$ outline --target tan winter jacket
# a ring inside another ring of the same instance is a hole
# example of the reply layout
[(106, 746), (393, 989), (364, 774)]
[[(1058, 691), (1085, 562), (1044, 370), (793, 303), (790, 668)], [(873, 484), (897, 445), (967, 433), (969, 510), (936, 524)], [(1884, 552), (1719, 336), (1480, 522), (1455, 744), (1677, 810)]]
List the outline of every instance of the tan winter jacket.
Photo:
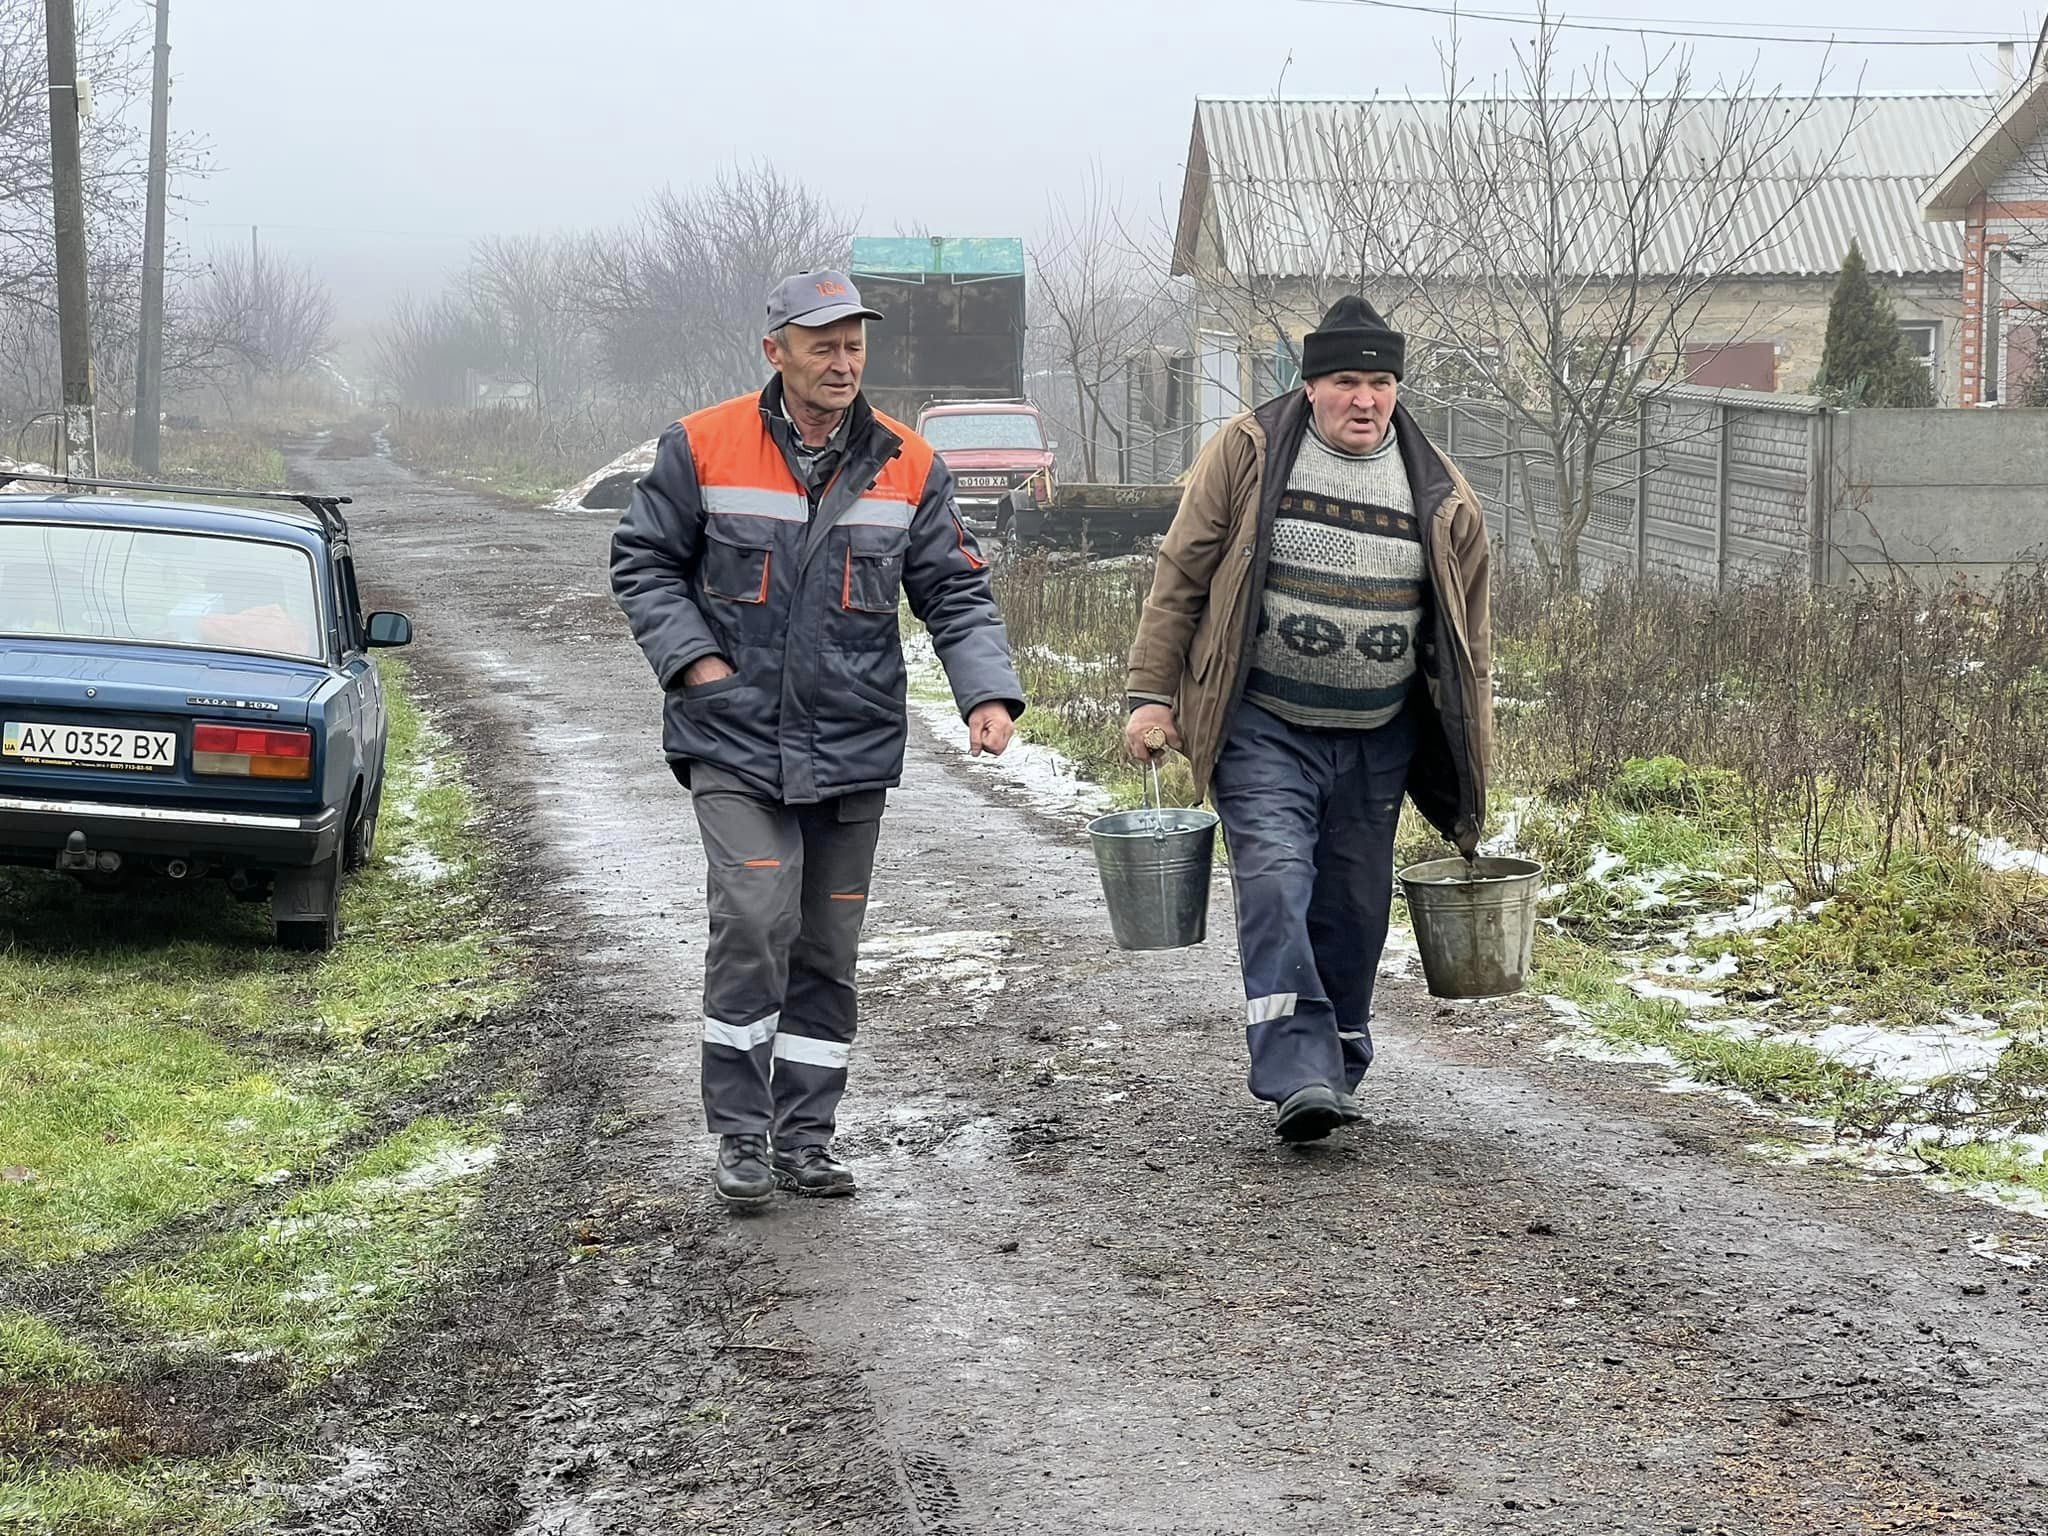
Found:
[[(1130, 657), (1127, 691), (1133, 708), (1149, 701), (1172, 703), (1199, 793), (1205, 794), (1246, 685), (1278, 504), (1308, 425), (1305, 393), (1296, 390), (1226, 424), (1200, 454), (1161, 552)], [(1476, 847), (1484, 819), (1492, 733), (1489, 548), (1481, 507), (1463, 476), (1427, 440), (1407, 410), (1396, 406), (1396, 428), (1423, 533), (1433, 596), (1419, 660), (1434, 728), (1422, 730), (1408, 793), (1431, 824), (1468, 853)]]

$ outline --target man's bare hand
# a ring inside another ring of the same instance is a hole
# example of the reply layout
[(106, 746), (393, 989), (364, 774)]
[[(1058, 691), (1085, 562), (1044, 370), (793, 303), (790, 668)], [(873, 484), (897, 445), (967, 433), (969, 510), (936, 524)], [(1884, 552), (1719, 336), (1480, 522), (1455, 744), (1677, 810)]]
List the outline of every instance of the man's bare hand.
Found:
[(1157, 754), (1146, 742), (1147, 735), (1154, 731), (1163, 731), (1166, 746), (1176, 751), (1184, 751), (1174, 712), (1168, 705), (1146, 704), (1134, 711), (1127, 724), (1125, 735), (1126, 751), (1132, 760), (1141, 764), (1150, 762)]
[(716, 656), (706, 656), (690, 664), (683, 673), (684, 688), (700, 687), (733, 676), (735, 670), (723, 658)]
[(976, 707), (968, 717), (969, 750), (972, 756), (980, 756), (984, 752), (999, 757), (1005, 752), (1014, 734), (1014, 721), (1007, 706), (999, 702), (989, 702)]

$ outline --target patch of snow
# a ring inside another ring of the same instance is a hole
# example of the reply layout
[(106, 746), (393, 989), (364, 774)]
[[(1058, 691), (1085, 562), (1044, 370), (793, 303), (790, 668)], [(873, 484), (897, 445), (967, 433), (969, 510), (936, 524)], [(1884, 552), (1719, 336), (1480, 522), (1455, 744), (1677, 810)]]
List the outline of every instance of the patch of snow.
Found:
[(1520, 835), (1531, 811), (1538, 804), (1532, 798), (1518, 798), (1511, 803), (1499, 832), (1481, 843), (1478, 850), (1483, 856), (1494, 857), (1510, 856), (1518, 852)]
[[(1775, 885), (1759, 891), (1730, 911), (1711, 915), (1693, 924), (1690, 929), (1669, 937), (1673, 945), (1682, 945), (1691, 939), (1724, 937), (1736, 934), (1758, 934), (1791, 922), (1803, 914), (1785, 900), (1791, 893), (1789, 886)], [(1816, 902), (1804, 909), (1804, 915), (1816, 915), (1825, 908), (1826, 902)]]
[[(1555, 1037), (1544, 1044), (1543, 1049), (1550, 1055), (1565, 1055), (1604, 1064), (1653, 1066), (1672, 1071), (1680, 1071), (1680, 1062), (1665, 1047), (1613, 1041), (1591, 1030), (1582, 1030)], [(1547, 1001), (1569, 1007), (1573, 1006), (1561, 998)]]
[(1988, 1020), (1972, 1020), (1953, 1014), (1948, 1024), (1892, 1030), (1855, 1022), (1838, 1022), (1796, 1039), (1828, 1058), (1907, 1085), (1923, 1085), (1954, 1074), (1986, 1072), (1995, 1065), (2008, 1042)]
[(2003, 838), (1978, 836), (1957, 829), (1959, 835), (1973, 836), (1977, 860), (1987, 868), (1999, 873), (2025, 872), (2048, 877), (2048, 853), (2020, 847)]
[[(0, 454), (0, 474), (52, 476), (54, 472), (49, 466), (31, 461), (18, 461)], [(49, 493), (51, 488), (45, 485), (13, 483), (0, 487), (0, 494), (44, 495)]]
[(1675, 955), (1656, 963), (1650, 967), (1651, 972), (1658, 975), (1686, 978), (1709, 983), (1726, 981), (1733, 978), (1739, 970), (1740, 962), (1732, 953), (1724, 952), (1716, 961), (1709, 962), (1688, 954)]
[(286, 1168), (279, 1168), (257, 1176), (253, 1181), (256, 1185), (264, 1187), (273, 1187), (290, 1181), (296, 1176), (293, 1170)]
[(1390, 924), (1378, 971), (1379, 975), (1390, 978), (1403, 978), (1412, 975), (1420, 962), (1419, 951), (1412, 930), (1397, 923)]
[[(558, 511), (585, 511), (584, 499), (607, 479), (623, 474), (645, 475), (653, 468), (660, 439), (655, 439), (628, 450), (575, 485), (565, 490), (549, 505), (548, 509)], [(616, 513), (617, 508), (602, 509)]]
[(438, 1149), (402, 1173), (385, 1178), (364, 1180), (358, 1187), (366, 1192), (404, 1194), (415, 1193), (479, 1173), (493, 1165), (498, 1160), (498, 1148), (493, 1144), (477, 1147), (449, 1146)]
[(1609, 877), (1626, 866), (1626, 857), (1603, 846), (1599, 846), (1592, 850), (1585, 879), (1595, 884), (1609, 884)]
[[(1100, 787), (1082, 776), (1074, 764), (1056, 750), (1016, 737), (1000, 758), (985, 756), (972, 760), (1015, 786), (1037, 809), (1059, 817), (1084, 821), (1113, 810), (1113, 803)], [(951, 702), (921, 697), (913, 693), (909, 703), (935, 737), (945, 746), (965, 756), (969, 746), (967, 725)], [(928, 644), (921, 636), (905, 642), (905, 657), (914, 679), (943, 680), (943, 673)]]
[(1671, 987), (1646, 976), (1636, 976), (1628, 979), (1625, 984), (1637, 995), (1645, 999), (1670, 1001), (1677, 1004), (1688, 1013), (1701, 1013), (1723, 1006), (1723, 1000), (1718, 994), (1690, 989)]
[(415, 843), (408, 846), (400, 853), (387, 861), (390, 868), (402, 878), (417, 885), (433, 885), (443, 882), (451, 872), (450, 866), (424, 845)]
[(512, 1536), (600, 1536), (600, 1527), (592, 1511), (574, 1496), (552, 1496), (539, 1508), (521, 1525)]
[(1994, 1234), (1969, 1233), (1966, 1239), (1970, 1251), (1974, 1256), (2022, 1271), (2032, 1271), (2042, 1262), (2042, 1255), (2033, 1250), (2009, 1246), (2003, 1238)]

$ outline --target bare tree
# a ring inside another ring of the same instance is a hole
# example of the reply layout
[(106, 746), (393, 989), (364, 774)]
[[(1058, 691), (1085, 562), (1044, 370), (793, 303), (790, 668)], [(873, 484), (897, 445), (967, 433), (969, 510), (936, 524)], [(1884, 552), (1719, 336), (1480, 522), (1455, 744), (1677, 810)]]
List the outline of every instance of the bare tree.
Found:
[(1085, 478), (1097, 482), (1106, 454), (1119, 481), (1130, 478), (1131, 430), (1124, 391), (1135, 359), (1185, 323), (1184, 303), (1158, 276), (1167, 268), (1162, 238), (1132, 233), (1139, 225), (1098, 171), (1093, 169), (1074, 198), (1049, 201), (1046, 226), (1031, 251), (1032, 297), (1042, 344), (1054, 373), (1071, 389), (1045, 393), (1039, 402), (1055, 420), (1070, 426), (1079, 440)]
[(847, 220), (818, 194), (767, 165), (722, 172), (707, 186), (683, 192), (667, 188), (654, 197), (635, 227), (593, 252), (590, 312), (610, 379), (623, 394), (663, 409), (693, 408), (757, 385), (762, 371), (760, 348), (765, 296), (774, 283), (791, 272), (844, 263), (852, 232)]
[(574, 395), (588, 381), (584, 366), (591, 318), (585, 278), (589, 267), (587, 242), (567, 236), (485, 240), (477, 245), (472, 261), (470, 285), (477, 311), (497, 333), (499, 354), (532, 389), (533, 410), (544, 421), (560, 395)]
[(1789, 225), (1844, 153), (1849, 126), (1812, 143), (1819, 97), (1761, 89), (1754, 68), (1735, 81), (1700, 92), (1687, 52), (1675, 49), (1630, 72), (1609, 52), (1575, 75), (1559, 61), (1559, 30), (1547, 20), (1506, 79), (1463, 101), (1413, 141), (1426, 174), (1414, 186), (1418, 238), (1408, 248), (1432, 253), (1435, 269), (1405, 287), (1407, 316), (1507, 410), (1518, 450), (1546, 455), (1558, 500), (1554, 539), (1543, 538), (1531, 511), (1533, 542), (1547, 578), (1574, 592), (1581, 586), (1580, 543), (1617, 446), (1636, 426), (1639, 393), (1651, 379), (1681, 374), (1690, 330), (1726, 278), (1785, 240)]
[[(56, 401), (54, 248), (50, 178), (46, 21), (43, 0), (0, 0), (0, 423), (20, 424)], [(87, 209), (91, 295), (94, 306), (95, 358), (103, 404), (121, 401), (132, 386), (133, 359), (120, 359), (122, 345), (132, 352), (146, 182), (147, 111), (152, 72), (145, 12), (110, 0), (81, 0), (78, 11), (80, 71), (94, 85), (95, 111), (81, 123), (81, 152)], [(179, 135), (171, 143), (172, 188), (205, 171), (205, 158), (189, 136)]]
[(503, 363), (502, 339), (476, 308), (473, 293), (466, 282), (429, 301), (408, 294), (399, 300), (378, 346), (378, 371), (400, 400), (414, 407), (443, 408), (467, 405), (471, 372), (495, 369)]
[[(1260, 276), (1222, 274), (1240, 332), (1261, 322), (1285, 341), (1346, 288), (1366, 292), (1408, 332), (1417, 382), (1441, 397), (1455, 391), (1506, 413), (1510, 455), (1547, 458), (1559, 506), (1549, 529), (1528, 508), (1530, 540), (1550, 581), (1575, 591), (1581, 583), (1580, 543), (1601, 492), (1621, 479), (1644, 388), (1683, 371), (1688, 336), (1731, 277), (1775, 250), (1845, 151), (1857, 108), (1842, 122), (1825, 117), (1817, 88), (1802, 94), (1762, 88), (1754, 68), (1733, 81), (1698, 81), (1689, 52), (1677, 48), (1627, 67), (1610, 51), (1575, 71), (1560, 56), (1560, 27), (1545, 14), (1505, 75), (1479, 88), (1461, 76), (1455, 32), (1444, 56), (1445, 99), (1330, 117), (1279, 152), (1313, 164), (1222, 190), (1232, 227), (1256, 220), (1237, 265)], [(1722, 346), (1740, 338), (1723, 325), (1712, 338)]]

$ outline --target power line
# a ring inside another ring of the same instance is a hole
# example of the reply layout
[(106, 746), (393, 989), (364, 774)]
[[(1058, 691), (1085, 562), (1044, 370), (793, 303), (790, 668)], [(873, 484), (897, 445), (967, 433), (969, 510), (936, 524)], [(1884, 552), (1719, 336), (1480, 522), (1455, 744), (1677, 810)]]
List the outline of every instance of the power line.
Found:
[[(1535, 14), (1473, 10), (1412, 0), (1295, 0), (1295, 3), (1404, 12), (1453, 20), (1487, 22), (1520, 26), (1539, 25), (1558, 30), (1753, 43), (1767, 42), (1855, 48), (1902, 47), (1945, 47), (1980, 49), (2001, 42), (2031, 43), (2035, 39), (2014, 34), (1964, 33), (1944, 30), (1873, 27), (1862, 29), (1866, 33), (1906, 33), (1902, 36), (1847, 35), (1839, 33), (1820, 35), (1817, 28), (1806, 28), (1808, 35), (1779, 32), (1708, 30), (1714, 27), (1745, 26), (1741, 23), (1614, 17), (1593, 21), (1550, 19)], [(1756, 25), (1800, 26), (1793, 22)]]

